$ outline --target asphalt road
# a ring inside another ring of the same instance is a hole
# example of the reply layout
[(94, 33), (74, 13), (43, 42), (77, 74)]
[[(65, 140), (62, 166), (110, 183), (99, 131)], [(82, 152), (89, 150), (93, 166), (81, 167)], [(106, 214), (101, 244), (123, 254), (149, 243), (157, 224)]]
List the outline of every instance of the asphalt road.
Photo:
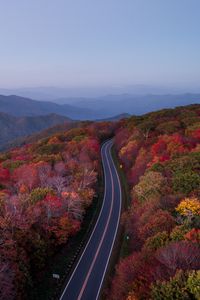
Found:
[(111, 154), (112, 141), (111, 140), (104, 143), (101, 150), (102, 162), (104, 171), (105, 183), (105, 188), (103, 201), (101, 210), (94, 228), (82, 254), (59, 300), (95, 300), (99, 298), (100, 293), (112, 251), (118, 228), (121, 210), (121, 188), (119, 178)]

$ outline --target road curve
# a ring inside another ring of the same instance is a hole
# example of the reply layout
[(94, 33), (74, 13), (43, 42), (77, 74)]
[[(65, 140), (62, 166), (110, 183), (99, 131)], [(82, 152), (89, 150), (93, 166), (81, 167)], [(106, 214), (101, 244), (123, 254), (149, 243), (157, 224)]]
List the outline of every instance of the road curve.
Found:
[(82, 254), (59, 300), (94, 300), (99, 298), (100, 293), (112, 251), (118, 229), (121, 210), (121, 187), (119, 177), (112, 158), (111, 153), (112, 141), (110, 140), (103, 144), (101, 151), (101, 155), (104, 172), (105, 184), (104, 196), (101, 210), (100, 212), (94, 228)]

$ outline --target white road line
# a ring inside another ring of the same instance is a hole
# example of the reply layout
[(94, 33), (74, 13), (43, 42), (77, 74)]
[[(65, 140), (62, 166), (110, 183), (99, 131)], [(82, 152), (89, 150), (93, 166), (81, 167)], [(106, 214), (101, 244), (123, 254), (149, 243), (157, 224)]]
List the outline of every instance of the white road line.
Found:
[(105, 147), (105, 154), (109, 144), (109, 142), (107, 142), (102, 146), (101, 150), (101, 154), (103, 167), (104, 173), (105, 186), (103, 202), (99, 215), (94, 228), (89, 239), (77, 264), (66, 286), (60, 298), (60, 300), (62, 300), (63, 297), (74, 275), (82, 259), (83, 255), (84, 255), (87, 248), (94, 234), (96, 228), (99, 222), (99, 220), (102, 214), (103, 208), (105, 203), (106, 187), (106, 177), (105, 166), (105, 162), (103, 160), (103, 151)]
[(117, 233), (119, 225), (120, 218), (121, 212), (121, 200), (122, 196), (121, 189), (121, 185), (118, 173), (117, 172), (115, 165), (113, 161), (113, 160), (110, 149), (109, 150), (109, 151), (112, 163), (114, 167), (115, 171), (115, 172), (117, 176), (120, 192), (120, 207), (118, 215), (118, 219), (116, 228), (112, 244), (107, 261), (104, 271), (103, 275), (98, 291), (96, 298), (96, 300), (100, 297), (99, 296), (102, 286), (105, 276), (108, 265), (108, 263), (109, 263), (113, 248)]

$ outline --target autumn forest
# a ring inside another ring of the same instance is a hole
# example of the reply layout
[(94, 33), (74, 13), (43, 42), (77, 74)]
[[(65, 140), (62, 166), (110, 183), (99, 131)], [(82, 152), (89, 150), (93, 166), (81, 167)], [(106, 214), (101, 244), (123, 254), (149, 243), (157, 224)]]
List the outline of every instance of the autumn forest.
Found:
[(105, 298), (110, 300), (175, 299), (200, 299), (200, 125), (200, 105), (190, 105), (154, 112), (141, 116), (135, 116), (111, 122), (80, 122), (68, 128), (61, 125), (49, 133), (43, 132), (39, 139), (23, 141), (22, 145), (0, 153), (0, 299), (31, 299), (30, 290), (34, 290), (39, 280), (43, 280), (50, 260), (54, 261), (55, 257), (80, 233), (89, 209), (91, 210), (91, 222), (95, 222), (95, 215), (101, 205), (102, 197), (98, 195), (100, 185), (103, 189), (103, 173), (101, 161), (101, 145), (107, 140), (113, 138), (114, 143), (113, 148), (121, 180), (125, 181), (128, 195), (123, 196), (123, 208), (120, 223), (121, 233), (120, 242), (116, 247), (118, 253), (113, 270), (107, 279), (108, 283), (105, 290)]

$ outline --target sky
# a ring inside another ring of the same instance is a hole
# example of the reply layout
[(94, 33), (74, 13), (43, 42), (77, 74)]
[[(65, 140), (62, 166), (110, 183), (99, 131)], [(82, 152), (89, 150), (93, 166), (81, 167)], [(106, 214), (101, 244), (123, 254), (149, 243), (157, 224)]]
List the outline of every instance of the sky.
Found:
[(200, 85), (200, 0), (28, 0), (0, 0), (0, 88), (7, 88), (45, 86), (75, 87), (94, 86), (122, 86), (134, 84), (165, 85), (196, 87)]

